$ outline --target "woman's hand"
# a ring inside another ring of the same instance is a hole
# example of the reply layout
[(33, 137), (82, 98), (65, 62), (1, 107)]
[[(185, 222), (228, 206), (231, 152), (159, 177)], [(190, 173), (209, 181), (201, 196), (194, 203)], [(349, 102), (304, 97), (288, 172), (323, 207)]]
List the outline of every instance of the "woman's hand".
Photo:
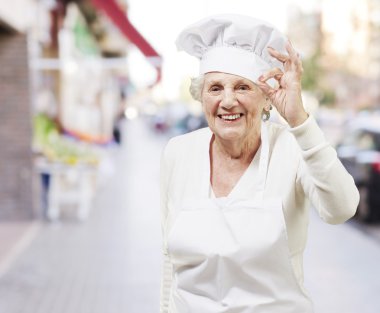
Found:
[[(269, 54), (284, 64), (284, 72), (278, 68), (274, 68), (260, 76), (257, 84), (263, 92), (269, 99), (283, 118), (286, 120), (291, 127), (295, 127), (303, 123), (307, 119), (308, 115), (304, 109), (301, 94), (301, 78), (303, 70), (301, 61), (298, 53), (294, 49), (289, 41), (286, 43), (286, 49), (289, 55), (283, 54), (268, 46), (268, 50)], [(267, 80), (273, 78), (278, 81), (278, 88), (273, 88), (267, 84)]]

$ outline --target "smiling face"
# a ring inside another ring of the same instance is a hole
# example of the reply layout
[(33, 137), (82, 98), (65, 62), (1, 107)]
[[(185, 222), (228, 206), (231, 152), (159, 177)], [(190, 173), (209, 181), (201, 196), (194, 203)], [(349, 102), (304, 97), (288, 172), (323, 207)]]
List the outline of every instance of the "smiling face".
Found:
[(230, 74), (218, 72), (211, 72), (206, 74), (201, 98), (204, 113), (210, 128), (218, 139), (229, 141), (243, 141), (260, 133), (261, 117), (262, 110), (266, 104), (265, 97), (260, 89), (251, 80), (238, 76)]

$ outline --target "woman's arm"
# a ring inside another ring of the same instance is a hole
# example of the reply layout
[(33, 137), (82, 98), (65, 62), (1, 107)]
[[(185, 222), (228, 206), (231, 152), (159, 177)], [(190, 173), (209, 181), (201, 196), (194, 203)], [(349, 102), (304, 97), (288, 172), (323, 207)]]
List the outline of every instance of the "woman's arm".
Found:
[[(298, 172), (298, 177), (306, 194), (321, 216), (326, 222), (334, 224), (343, 222), (355, 214), (359, 198), (358, 191), (352, 179), (337, 157), (336, 151), (327, 143), (322, 132), (313, 118), (307, 115), (302, 102), (301, 89), (301, 78), (303, 70), (302, 63), (299, 55), (288, 41), (286, 48), (288, 54), (283, 54), (272, 48), (268, 48), (268, 52), (276, 59), (283, 63), (283, 70), (275, 67), (262, 75), (257, 83), (263, 92), (270, 100), (284, 119), (288, 122), (291, 131), (295, 137), (301, 150), (302, 158)], [(267, 83), (269, 79), (276, 79), (279, 85), (274, 88)]]
[(346, 170), (338, 158), (335, 149), (326, 141), (322, 131), (317, 124), (314, 118), (310, 116), (304, 123), (294, 128), (289, 129), (296, 139), (301, 150), (302, 158), (298, 169), (297, 178), (301, 184), (304, 191), (318, 212), (321, 218), (328, 223), (333, 224), (343, 223), (355, 214), (359, 200), (359, 194), (352, 177)]

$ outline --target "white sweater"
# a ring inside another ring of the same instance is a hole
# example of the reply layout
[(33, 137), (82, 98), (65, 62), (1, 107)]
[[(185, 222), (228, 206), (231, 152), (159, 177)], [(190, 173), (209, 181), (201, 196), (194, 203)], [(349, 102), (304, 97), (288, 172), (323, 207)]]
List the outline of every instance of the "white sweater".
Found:
[[(336, 152), (326, 141), (314, 118), (310, 116), (301, 126), (290, 128), (270, 122), (266, 122), (268, 129), (270, 151), (267, 180), (263, 197), (281, 197), (287, 230), (291, 260), (296, 277), (301, 287), (303, 287), (303, 253), (307, 238), (307, 231), (309, 215), (309, 199), (321, 218), (326, 222), (332, 224), (342, 223), (354, 215), (359, 201), (359, 194), (352, 178), (347, 172), (337, 157)], [(190, 133), (172, 138), (165, 147), (161, 159), (161, 213), (162, 219), (164, 263), (162, 275), (161, 296), (161, 313), (168, 312), (168, 307), (173, 273), (170, 257), (167, 252), (167, 233), (175, 221), (176, 211), (183, 199), (200, 195), (204, 184), (209, 184), (210, 178), (204, 173), (209, 173), (207, 168), (209, 160), (209, 146), (212, 133), (208, 127)], [(256, 181), (246, 181), (244, 190), (254, 190)], [(259, 158), (256, 154), (251, 164), (257, 171)]]

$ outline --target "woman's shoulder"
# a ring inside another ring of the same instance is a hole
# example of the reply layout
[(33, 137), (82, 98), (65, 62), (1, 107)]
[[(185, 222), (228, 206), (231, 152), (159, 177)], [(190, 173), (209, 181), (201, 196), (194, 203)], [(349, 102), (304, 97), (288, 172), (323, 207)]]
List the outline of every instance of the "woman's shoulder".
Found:
[(289, 130), (289, 127), (286, 125), (274, 122), (267, 122), (268, 126), (268, 131), (270, 146), (271, 151), (283, 155), (289, 154), (294, 157), (299, 154), (300, 151), (296, 140), (293, 135)]
[(182, 155), (187, 155), (196, 152), (197, 147), (201, 147), (202, 143), (206, 143), (207, 139), (211, 139), (211, 130), (207, 127), (206, 127), (191, 132), (172, 137), (168, 142), (165, 149), (171, 154)]
[(173, 143), (171, 144), (186, 144), (192, 141), (202, 140), (211, 134), (211, 129), (210, 131), (209, 127), (205, 127), (190, 132), (172, 137), (172, 138), (168, 141)]
[(277, 122), (266, 122), (268, 126), (267, 126), (269, 134), (272, 139), (281, 140), (292, 140), (292, 135), (289, 131), (289, 127), (283, 124), (281, 124)]

